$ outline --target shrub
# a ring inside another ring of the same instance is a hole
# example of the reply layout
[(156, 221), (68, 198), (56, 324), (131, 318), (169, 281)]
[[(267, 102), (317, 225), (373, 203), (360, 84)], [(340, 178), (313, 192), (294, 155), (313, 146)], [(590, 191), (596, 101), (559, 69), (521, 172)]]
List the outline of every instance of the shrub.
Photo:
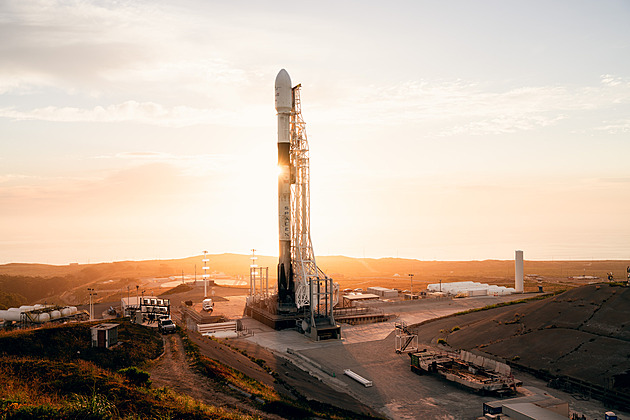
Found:
[(147, 386), (147, 387), (151, 384), (150, 377), (149, 373), (141, 370), (134, 366), (132, 367), (121, 369), (117, 372), (128, 378), (127, 379), (131, 382), (139, 386)]
[(47, 404), (43, 405), (34, 406), (28, 405), (21, 405), (10, 411), (6, 412), (4, 419), (19, 420), (30, 420), (59, 418), (60, 414), (59, 410), (50, 405)]
[(437, 341), (438, 344), (441, 344), (446, 345), (447, 343), (445, 339), (443, 338), (439, 338)]
[(75, 395), (68, 410), (71, 418), (92, 419), (100, 419), (104, 420), (118, 418), (118, 413), (115, 404), (108, 400), (107, 396), (93, 392), (91, 396), (79, 395)]
[(451, 330), (451, 332), (454, 332), (460, 330), (460, 327), (458, 326), (454, 326)]

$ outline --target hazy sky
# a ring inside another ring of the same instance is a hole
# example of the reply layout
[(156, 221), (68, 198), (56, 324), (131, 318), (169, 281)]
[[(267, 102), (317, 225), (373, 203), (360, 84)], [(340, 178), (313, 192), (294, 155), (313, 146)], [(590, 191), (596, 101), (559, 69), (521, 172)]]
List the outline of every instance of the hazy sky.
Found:
[(4, 0), (0, 4), (0, 262), (36, 262), (59, 263), (185, 257), (206, 251), (277, 255), (277, 145), (274, 82), (277, 71), (286, 67), (294, 84), (301, 83), (303, 108), (311, 150), (311, 202), (312, 236), (315, 254), (457, 260), (513, 258), (515, 249), (523, 249), (526, 259), (630, 258), (630, 1), (273, 1), (38, 1)]

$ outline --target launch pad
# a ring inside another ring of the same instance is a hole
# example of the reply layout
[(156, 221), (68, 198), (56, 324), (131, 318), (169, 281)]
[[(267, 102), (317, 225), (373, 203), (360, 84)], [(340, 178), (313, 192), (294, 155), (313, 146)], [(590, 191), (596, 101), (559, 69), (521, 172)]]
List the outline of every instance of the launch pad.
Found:
[(315, 341), (327, 339), (337, 339), (341, 338), (339, 325), (335, 323), (331, 324), (328, 317), (323, 317), (315, 318), (314, 321), (308, 322), (310, 315), (310, 310), (306, 310), (290, 312), (278, 312), (271, 307), (264, 301), (255, 302), (249, 297), (244, 314), (276, 330), (293, 329), (308, 336)]
[[(310, 192), (309, 149), (304, 122), (301, 115), (300, 84), (292, 88), (290, 76), (283, 68), (278, 74), (275, 81), (275, 107), (277, 112), (278, 134), (278, 201), (279, 257), (277, 271), (277, 288), (274, 294), (270, 295), (267, 287), (264, 293), (256, 293), (256, 287), (251, 286), (246, 308), (246, 314), (275, 329), (295, 328), (309, 336), (314, 340), (340, 338), (340, 326), (334, 321), (333, 308), (337, 304), (339, 287), (317, 266), (311, 241), (310, 228)], [(250, 270), (250, 283), (255, 285), (256, 267), (253, 263), (254, 279)]]

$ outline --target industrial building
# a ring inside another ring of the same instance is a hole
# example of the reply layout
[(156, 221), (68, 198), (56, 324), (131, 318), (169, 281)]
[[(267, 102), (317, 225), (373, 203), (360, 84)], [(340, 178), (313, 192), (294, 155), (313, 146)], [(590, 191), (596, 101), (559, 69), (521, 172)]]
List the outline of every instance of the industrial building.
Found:
[(393, 289), (383, 288), (385, 287), (374, 286), (376, 287), (368, 287), (367, 292), (372, 294), (377, 295), (385, 299), (394, 299), (398, 297), (398, 291)]
[(141, 323), (145, 320), (157, 320), (158, 317), (165, 316), (170, 316), (171, 312), (169, 299), (164, 299), (154, 296), (143, 296), (141, 297), (133, 297), (121, 298), (121, 310), (124, 316), (132, 317), (137, 322)]
[(462, 282), (444, 283), (435, 283), (427, 285), (427, 292), (441, 292), (449, 295), (462, 297), (485, 296), (503, 296), (512, 294), (516, 292), (514, 288), (508, 288), (503, 286), (491, 285), (477, 282), (467, 281)]
[[(569, 418), (569, 407), (568, 402), (558, 399), (538, 388), (532, 387), (522, 387), (522, 392), (529, 395), (521, 397), (491, 401), (483, 404), (483, 411), (484, 415), (488, 415), (495, 416), (499, 414), (507, 414), (518, 412), (524, 414), (528, 413), (532, 414), (536, 413), (545, 417), (534, 417), (543, 419), (560, 418)], [(531, 405), (537, 407), (532, 409)], [(541, 412), (539, 409), (547, 410)]]

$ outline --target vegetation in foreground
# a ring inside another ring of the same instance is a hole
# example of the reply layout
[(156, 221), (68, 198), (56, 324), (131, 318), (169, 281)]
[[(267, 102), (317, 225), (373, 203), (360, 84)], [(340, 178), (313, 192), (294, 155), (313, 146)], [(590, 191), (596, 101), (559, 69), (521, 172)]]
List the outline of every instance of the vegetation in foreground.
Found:
[(235, 409), (229, 409), (203, 404), (189, 397), (175, 393), (165, 388), (151, 388), (148, 374), (137, 366), (162, 353), (162, 340), (154, 329), (143, 328), (118, 319), (119, 326), (119, 337), (123, 344), (111, 350), (91, 349), (90, 344), (89, 324), (78, 324), (32, 330), (25, 330), (0, 333), (0, 419), (157, 419), (245, 419), (251, 417)]

